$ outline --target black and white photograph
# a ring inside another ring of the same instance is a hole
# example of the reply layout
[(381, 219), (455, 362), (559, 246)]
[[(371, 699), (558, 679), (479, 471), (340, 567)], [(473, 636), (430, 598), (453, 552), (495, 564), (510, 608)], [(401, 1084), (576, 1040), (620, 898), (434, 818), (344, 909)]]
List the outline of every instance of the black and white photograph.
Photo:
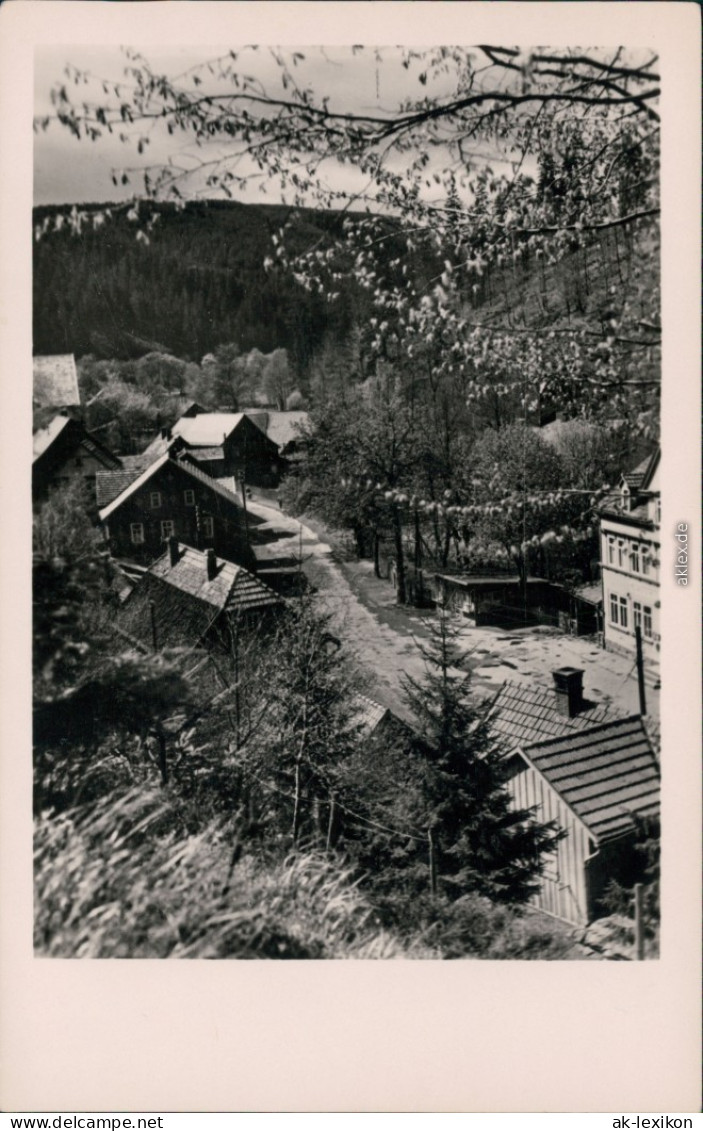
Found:
[(36, 896), (37, 952), (62, 957), (652, 959), (658, 957), (660, 550), (659, 77), (655, 50), (514, 47), (503, 43), (470, 48), (242, 48), (150, 58), (138, 48), (40, 51), (36, 56), (33, 433)]
[(662, 185), (667, 77), (656, 36), (586, 38), (499, 36), (477, 42), (434, 35), (375, 39), (359, 23), (359, 45), (314, 38), (275, 47), (276, 30), (249, 43), (232, 12), (228, 37), (160, 39), (131, 34), (38, 40), (33, 49), (31, 253), (31, 555), (32, 954), (35, 960), (177, 960), (338, 960), (455, 960), (451, 968), (574, 971), (604, 980), (661, 963), (665, 953), (667, 821), (661, 795), (680, 758), (660, 720), (672, 673), (662, 662), (667, 632), (665, 586), (697, 587), (698, 518), (661, 491), (668, 460), (695, 476), (662, 424), (663, 402)]

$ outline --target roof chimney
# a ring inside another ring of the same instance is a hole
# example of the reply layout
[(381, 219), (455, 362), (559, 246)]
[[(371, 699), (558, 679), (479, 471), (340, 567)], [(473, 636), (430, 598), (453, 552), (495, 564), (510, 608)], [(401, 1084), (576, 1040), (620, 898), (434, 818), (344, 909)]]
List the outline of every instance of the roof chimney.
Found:
[(583, 707), (583, 670), (570, 667), (564, 667), (553, 671), (553, 677), (555, 686), (556, 708), (558, 713), (566, 717), (572, 718), (577, 715)]
[(171, 535), (168, 539), (169, 555), (171, 568), (175, 567), (179, 559), (179, 547), (178, 540), (175, 536)]
[(216, 577), (217, 571), (217, 561), (214, 549), (208, 549), (206, 553), (206, 559), (207, 577), (208, 581), (212, 581)]

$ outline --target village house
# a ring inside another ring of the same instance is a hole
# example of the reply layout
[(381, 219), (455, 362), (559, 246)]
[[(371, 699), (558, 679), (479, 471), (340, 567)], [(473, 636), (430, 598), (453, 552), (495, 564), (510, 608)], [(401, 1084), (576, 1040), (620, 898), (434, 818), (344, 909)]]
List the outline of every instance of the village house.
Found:
[(238, 632), (257, 626), (283, 607), (283, 600), (267, 586), (241, 566), (217, 557), (213, 549), (197, 549), (170, 537), (167, 550), (149, 567), (121, 606), (115, 618), (115, 626), (120, 633), (143, 646), (155, 649), (178, 647), (212, 647), (229, 652), (235, 646)]
[(58, 409), (72, 408), (80, 405), (80, 397), (75, 359), (71, 353), (64, 355), (37, 355), (33, 357), (33, 407), (41, 409), (51, 408)]
[(600, 509), (601, 573), (602, 580), (604, 637), (606, 647), (615, 651), (636, 654), (636, 628), (640, 629), (644, 659), (658, 666), (661, 639), (660, 631), (659, 568), (661, 510), (659, 478), (660, 452), (659, 447), (631, 472), (621, 476), (617, 491), (606, 498)]
[(115, 557), (147, 566), (162, 554), (165, 543), (171, 535), (198, 549), (213, 549), (216, 554), (248, 569), (278, 592), (292, 595), (301, 591), (305, 584), (295, 532), (271, 520), (270, 513), (239, 497), (224, 482), (211, 478), (197, 466), (190, 451), (167, 452), (144, 467), (142, 457), (123, 457), (124, 466), (119, 470), (96, 475), (96, 490), (99, 515), (111, 553)]
[(308, 412), (303, 410), (283, 410), (251, 408), (242, 410), (265, 434), (278, 448), (279, 457), (287, 464), (297, 462), (304, 453), (307, 444), (306, 433), (310, 426), (310, 417)]
[(99, 515), (112, 555), (148, 565), (163, 553), (164, 544), (173, 536), (200, 549), (211, 548), (219, 555), (255, 570), (256, 564), (250, 545), (249, 521), (241, 501), (228, 490), (187, 461), (175, 459), (168, 452), (141, 470), (134, 467), (112, 472), (104, 472), (95, 476)]
[(656, 829), (659, 817), (660, 771), (647, 721), (638, 716), (624, 717), (611, 708), (583, 699), (583, 671), (564, 667), (554, 672), (554, 691), (509, 681), (503, 686), (489, 709), (493, 732), (505, 750), (511, 796), (517, 809), (533, 809), (539, 820), (552, 821), (565, 834), (548, 860), (533, 905), (548, 913), (580, 926), (603, 914), (602, 896), (611, 879), (631, 887), (642, 867), (642, 858), (636, 847), (638, 819), (650, 821)]
[(254, 486), (275, 486), (279, 481), (282, 467), (277, 446), (245, 413), (217, 413), (200, 411), (196, 403), (172, 427), (163, 429), (142, 454), (146, 457), (158, 457), (167, 451), (178, 452), (186, 449), (208, 475), (215, 477), (234, 477), (238, 484), (245, 483)]
[(80, 481), (92, 489), (95, 475), (99, 472), (120, 470), (122, 461), (94, 436), (89, 433), (80, 421), (65, 414), (57, 414), (51, 418), (45, 426), (36, 430), (33, 437), (32, 494), (34, 505), (40, 504), (46, 499), (50, 491)]

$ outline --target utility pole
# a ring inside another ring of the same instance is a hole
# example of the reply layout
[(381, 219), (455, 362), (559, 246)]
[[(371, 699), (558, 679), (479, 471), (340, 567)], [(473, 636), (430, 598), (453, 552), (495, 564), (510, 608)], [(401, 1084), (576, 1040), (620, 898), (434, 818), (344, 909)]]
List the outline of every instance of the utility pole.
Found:
[(638, 623), (635, 627), (636, 652), (640, 713), (643, 716), (647, 715), (643, 656), (641, 628)]
[(154, 650), (157, 650), (158, 646), (158, 641), (156, 617), (156, 609), (154, 599), (149, 600), (150, 618), (151, 625), (152, 643)]
[(245, 537), (247, 549), (250, 549), (250, 545), (248, 521), (248, 517), (246, 493), (246, 466), (247, 440), (246, 431), (244, 435), (243, 452), (243, 457), (241, 479), (241, 490), (243, 506)]

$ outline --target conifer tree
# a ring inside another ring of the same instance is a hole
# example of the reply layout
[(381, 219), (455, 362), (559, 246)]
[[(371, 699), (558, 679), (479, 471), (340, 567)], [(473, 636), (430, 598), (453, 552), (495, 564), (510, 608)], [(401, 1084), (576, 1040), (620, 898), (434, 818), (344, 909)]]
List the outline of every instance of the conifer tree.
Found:
[(553, 850), (560, 836), (553, 824), (540, 823), (532, 812), (514, 807), (507, 787), (510, 763), (492, 735), (485, 707), (473, 705), (468, 697), (470, 677), (458, 671), (457, 627), (446, 609), (440, 605), (428, 645), (422, 649), (427, 671), (421, 681), (406, 677), (406, 696), (419, 724), (413, 747), (421, 768), (420, 808), (415, 822), (426, 827), (434, 849), (438, 892), (455, 898), (472, 891), (499, 902), (522, 903), (536, 890), (545, 855)]

